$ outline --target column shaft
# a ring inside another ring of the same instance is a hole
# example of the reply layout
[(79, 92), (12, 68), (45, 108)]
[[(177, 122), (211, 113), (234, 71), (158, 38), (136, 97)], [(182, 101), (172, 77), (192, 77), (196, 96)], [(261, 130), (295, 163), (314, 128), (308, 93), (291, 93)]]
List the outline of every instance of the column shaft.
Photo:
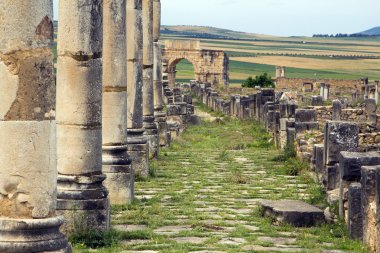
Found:
[(66, 219), (64, 231), (69, 232), (85, 228), (99, 230), (106, 230), (109, 226), (109, 204), (108, 193), (102, 183), (106, 179), (102, 171), (102, 63), (102, 0), (94, 0), (89, 4), (82, 4), (82, 0), (73, 0), (71, 1), (59, 1), (58, 65), (57, 88), (57, 151), (58, 157), (57, 161), (58, 175), (58, 210)]
[(109, 192), (110, 200), (112, 204), (128, 204), (133, 200), (134, 194), (134, 174), (131, 167), (131, 162), (127, 156), (127, 99), (126, 56), (126, 0), (103, 0), (103, 114), (102, 118), (103, 134), (103, 172), (107, 177), (104, 183)]
[(143, 127), (143, 94), (142, 90), (143, 84), (143, 66), (142, 43), (143, 39), (142, 30), (142, 0), (127, 0), (127, 52), (127, 77), (128, 111), (127, 134), (127, 146), (128, 154), (132, 162), (132, 168), (137, 176), (147, 176), (149, 172), (148, 163), (148, 149), (147, 140), (144, 134), (145, 129)]
[(144, 117), (143, 117), (145, 132), (145, 136), (147, 137), (149, 149), (149, 157), (154, 158), (158, 156), (158, 133), (157, 126), (155, 122), (154, 113), (154, 100), (153, 77), (153, 62), (154, 58), (153, 41), (153, 0), (142, 0), (142, 12), (143, 34), (143, 113)]
[(56, 217), (57, 179), (56, 155), (55, 87), (52, 44), (54, 32), (53, 23), (53, 0), (16, 1), (4, 0), (0, 2), (1, 17), (0, 26), (0, 182), (0, 252), (15, 252), (19, 253), (40, 252), (72, 252), (64, 235), (59, 232), (60, 227), (63, 223), (63, 218)]

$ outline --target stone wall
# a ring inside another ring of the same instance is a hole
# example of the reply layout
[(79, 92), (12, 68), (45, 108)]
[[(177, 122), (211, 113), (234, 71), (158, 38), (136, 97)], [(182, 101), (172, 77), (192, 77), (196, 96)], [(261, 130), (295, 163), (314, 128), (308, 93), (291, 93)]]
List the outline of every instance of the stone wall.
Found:
[(276, 79), (276, 90), (288, 90), (303, 91), (304, 87), (303, 88), (304, 83), (313, 83), (313, 91), (319, 93), (320, 83), (330, 84), (330, 92), (338, 91), (342, 93), (347, 93), (349, 94), (355, 90), (361, 90), (361, 80), (356, 80), (334, 79), (321, 79), (299, 78), (287, 78), (284, 77)]

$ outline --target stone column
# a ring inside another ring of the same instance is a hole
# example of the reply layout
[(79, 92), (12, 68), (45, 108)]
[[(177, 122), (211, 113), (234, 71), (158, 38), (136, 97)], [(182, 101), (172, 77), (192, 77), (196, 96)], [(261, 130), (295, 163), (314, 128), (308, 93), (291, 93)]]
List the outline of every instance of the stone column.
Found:
[(152, 158), (156, 158), (158, 155), (158, 150), (159, 144), (157, 124), (156, 125), (154, 114), (154, 99), (153, 76), (154, 48), (153, 50), (153, 0), (142, 0), (142, 12), (143, 34), (143, 119), (145, 131), (145, 136), (147, 137), (149, 150), (149, 156)]
[(149, 172), (148, 163), (148, 149), (147, 140), (144, 135), (143, 120), (143, 65), (142, 44), (143, 40), (142, 27), (142, 0), (127, 0), (127, 18), (126, 22), (127, 26), (127, 89), (128, 112), (127, 129), (127, 148), (129, 157), (132, 161), (132, 168), (137, 176), (147, 176)]
[(4, 0), (0, 2), (1, 17), (0, 26), (0, 90), (1, 94), (0, 107), (0, 252), (15, 252), (19, 253), (40, 252), (72, 252), (64, 235), (59, 232), (60, 227), (63, 223), (63, 218), (56, 216), (56, 197), (57, 186), (56, 153), (55, 89), (52, 43), (53, 39), (53, 0), (18, 1)]
[(161, 44), (158, 42), (160, 37), (161, 19), (161, 4), (160, 0), (153, 0), (153, 29), (154, 51), (153, 78), (154, 96), (154, 101), (155, 119), (158, 126), (159, 132), (159, 146), (169, 146), (168, 130), (167, 123), (167, 118), (166, 114), (163, 110), (164, 106), (163, 91), (163, 78), (162, 57), (162, 53)]
[(85, 229), (106, 230), (109, 226), (109, 205), (108, 192), (102, 183), (106, 178), (102, 171), (102, 57), (102, 0), (94, 0), (89, 4), (83, 4), (81, 0), (73, 0), (71, 1), (59, 1), (58, 65), (57, 88), (57, 148), (58, 188), (58, 207), (59, 213), (65, 216), (66, 220), (64, 231), (70, 233), (78, 229)]
[(127, 89), (126, 66), (126, 0), (103, 0), (103, 99), (103, 115), (102, 119), (103, 131), (103, 172), (107, 177), (104, 183), (109, 192), (111, 204), (128, 204), (133, 200), (134, 194), (134, 175), (130, 161), (127, 156)]

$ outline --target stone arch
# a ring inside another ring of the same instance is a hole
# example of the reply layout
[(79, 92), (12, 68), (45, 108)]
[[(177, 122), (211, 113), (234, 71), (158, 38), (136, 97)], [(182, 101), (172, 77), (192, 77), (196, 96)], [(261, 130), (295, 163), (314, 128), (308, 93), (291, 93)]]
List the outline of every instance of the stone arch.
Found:
[(229, 61), (227, 56), (224, 51), (200, 49), (200, 45), (199, 41), (192, 41), (172, 40), (165, 42), (165, 47), (163, 50), (163, 61), (167, 63), (166, 73), (164, 69), (164, 76), (168, 77), (169, 85), (173, 87), (175, 83), (176, 70), (176, 66), (181, 60), (186, 59), (194, 66), (194, 79), (200, 82), (206, 83), (210, 83), (214, 85), (223, 84), (227, 85), (229, 81), (229, 73), (228, 75), (229, 67)]
[(167, 69), (168, 73), (168, 78), (169, 84), (173, 84), (175, 83), (176, 75), (176, 67), (179, 62), (183, 60), (187, 60), (188, 61), (193, 65), (194, 71), (194, 80), (198, 80), (198, 76), (197, 73), (199, 73), (199, 67), (194, 59), (194, 57), (190, 57), (189, 55), (185, 54), (182, 56), (177, 56), (172, 58), (168, 60), (168, 65)]

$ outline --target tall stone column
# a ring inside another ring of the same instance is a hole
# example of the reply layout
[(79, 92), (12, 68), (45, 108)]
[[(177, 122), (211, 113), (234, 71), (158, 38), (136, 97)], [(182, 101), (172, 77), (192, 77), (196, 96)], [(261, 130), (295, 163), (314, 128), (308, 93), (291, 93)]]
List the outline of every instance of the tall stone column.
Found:
[(127, 156), (127, 89), (126, 66), (126, 0), (103, 0), (103, 114), (102, 118), (103, 134), (103, 172), (107, 177), (104, 183), (109, 192), (109, 197), (112, 204), (128, 204), (133, 200), (134, 194), (134, 175), (130, 161)]
[(5, 253), (14, 252), (20, 253), (41, 252), (72, 252), (65, 237), (59, 230), (64, 218), (56, 216), (57, 178), (56, 157), (55, 87), (52, 44), (54, 31), (53, 24), (53, 0), (16, 1), (4, 0), (0, 2), (0, 108), (0, 251)]
[(78, 229), (106, 230), (109, 226), (109, 205), (108, 192), (102, 184), (106, 177), (102, 172), (102, 64), (102, 0), (92, 0), (90, 4), (83, 4), (81, 0), (72, 0), (70, 1), (59, 1), (58, 65), (57, 88), (57, 148), (58, 188), (58, 204), (57, 209), (66, 219), (64, 231), (70, 233)]
[(127, 146), (128, 154), (132, 162), (132, 168), (137, 176), (146, 176), (149, 174), (148, 161), (148, 150), (147, 139), (144, 135), (143, 120), (143, 68), (142, 44), (143, 40), (142, 29), (142, 0), (127, 0), (127, 83), (128, 116), (127, 127)]
[(161, 24), (161, 4), (160, 0), (153, 0), (153, 30), (154, 52), (153, 77), (154, 99), (155, 120), (158, 126), (159, 134), (159, 146), (168, 146), (169, 144), (167, 121), (167, 117), (165, 112), (163, 110), (164, 106), (163, 91), (163, 82), (162, 53), (161, 44), (159, 43)]
[(153, 41), (153, 0), (142, 0), (142, 7), (143, 41), (143, 119), (145, 131), (145, 136), (147, 137), (149, 149), (149, 155), (152, 159), (158, 156), (159, 143), (158, 136), (158, 131), (157, 126), (155, 122), (154, 111), (154, 100), (153, 77), (153, 62), (154, 58)]

